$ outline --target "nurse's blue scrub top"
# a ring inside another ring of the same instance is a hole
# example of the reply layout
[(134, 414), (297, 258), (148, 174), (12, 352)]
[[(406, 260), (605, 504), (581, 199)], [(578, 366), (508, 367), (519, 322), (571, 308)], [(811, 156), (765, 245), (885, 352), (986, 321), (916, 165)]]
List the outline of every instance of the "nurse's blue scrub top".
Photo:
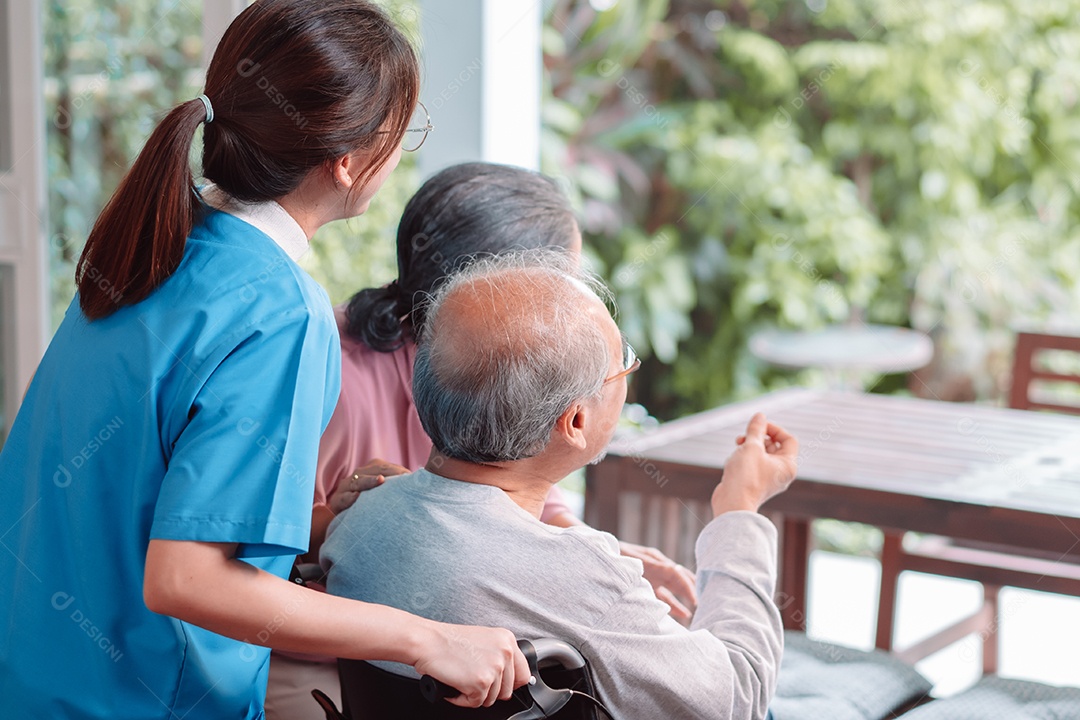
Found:
[[(341, 362), (336, 328), (328, 296), (270, 236), (230, 214), (208, 209), (190, 236), (179, 270), (146, 299), (90, 324), (73, 302), (42, 360), (0, 458), (0, 718), (163, 718), (262, 718), (269, 652), (263, 647), (226, 638), (147, 609), (142, 596), (145, 555), (150, 538), (238, 543), (238, 555), (253, 565), (283, 577), (308, 544), (318, 442), (338, 398)], [(268, 640), (276, 628), (271, 626), (251, 643)], [(300, 230), (287, 214), (278, 221)]]

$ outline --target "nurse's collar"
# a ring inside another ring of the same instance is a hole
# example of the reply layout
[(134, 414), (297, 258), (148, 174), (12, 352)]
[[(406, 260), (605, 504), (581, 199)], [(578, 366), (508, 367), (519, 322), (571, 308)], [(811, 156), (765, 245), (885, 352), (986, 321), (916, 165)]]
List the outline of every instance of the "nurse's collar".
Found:
[(208, 184), (201, 189), (200, 193), (204, 201), (213, 208), (229, 214), (253, 226), (273, 239), (289, 256), (295, 262), (309, 250), (309, 243), (305, 232), (297, 222), (281, 205), (274, 201), (248, 203), (238, 200), (213, 184)]

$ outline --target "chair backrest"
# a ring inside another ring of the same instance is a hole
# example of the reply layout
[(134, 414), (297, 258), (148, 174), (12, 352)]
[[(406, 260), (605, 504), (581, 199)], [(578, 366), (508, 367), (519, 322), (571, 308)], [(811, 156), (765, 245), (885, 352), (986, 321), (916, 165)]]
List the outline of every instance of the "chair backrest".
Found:
[[(1018, 336), (1014, 355), (1013, 374), (1009, 400), (1009, 407), (1020, 409), (1047, 410), (1080, 415), (1080, 401), (1072, 398), (1080, 398), (1080, 337), (1065, 336), (1020, 332)], [(1051, 400), (1045, 400), (1040, 396), (1032, 397), (1032, 387), (1034, 383), (1076, 384), (1077, 394), (1072, 397), (1065, 395), (1059, 403), (1057, 395)], [(1066, 359), (1059, 367), (1052, 364), (1048, 367), (1039, 364), (1039, 356), (1044, 351), (1055, 351), (1074, 354), (1073, 363)]]
[[(528, 686), (518, 689), (510, 700), (497, 702), (489, 708), (464, 709), (442, 700), (432, 703), (423, 697), (420, 680), (395, 674), (364, 661), (339, 659), (338, 663), (343, 705), (343, 717), (349, 720), (379, 720), (398, 717), (414, 720), (505, 720), (534, 706)], [(596, 696), (587, 663), (581, 658), (579, 667), (568, 667), (563, 658), (541, 661), (538, 672), (549, 687), (557, 689), (573, 689), (591, 696)], [(588, 701), (576, 695), (565, 707), (550, 716), (557, 720), (598, 720), (597, 711)], [(558, 644), (574, 650), (563, 642)], [(579, 659), (580, 654), (573, 651)]]

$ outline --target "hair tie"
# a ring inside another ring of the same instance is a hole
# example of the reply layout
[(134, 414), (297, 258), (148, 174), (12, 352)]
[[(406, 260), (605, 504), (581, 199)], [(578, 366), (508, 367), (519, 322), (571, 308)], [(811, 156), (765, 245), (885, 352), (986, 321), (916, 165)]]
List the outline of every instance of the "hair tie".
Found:
[(207, 124), (211, 123), (214, 119), (214, 111), (210, 100), (206, 94), (202, 94), (197, 97), (202, 103), (205, 109), (205, 118), (204, 122)]

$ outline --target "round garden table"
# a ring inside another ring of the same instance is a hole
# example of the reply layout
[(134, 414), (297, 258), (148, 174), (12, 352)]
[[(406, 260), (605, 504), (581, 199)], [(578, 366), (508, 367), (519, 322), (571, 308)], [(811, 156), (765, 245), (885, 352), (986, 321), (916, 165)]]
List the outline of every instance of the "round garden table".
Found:
[(835, 378), (838, 385), (846, 387), (851, 385), (850, 379), (856, 372), (871, 371), (884, 374), (910, 372), (929, 364), (933, 354), (933, 343), (925, 333), (909, 329), (891, 326), (860, 323), (848, 325), (837, 325), (814, 331), (767, 330), (754, 333), (749, 342), (749, 349), (754, 356), (773, 365), (790, 368), (821, 368)]

